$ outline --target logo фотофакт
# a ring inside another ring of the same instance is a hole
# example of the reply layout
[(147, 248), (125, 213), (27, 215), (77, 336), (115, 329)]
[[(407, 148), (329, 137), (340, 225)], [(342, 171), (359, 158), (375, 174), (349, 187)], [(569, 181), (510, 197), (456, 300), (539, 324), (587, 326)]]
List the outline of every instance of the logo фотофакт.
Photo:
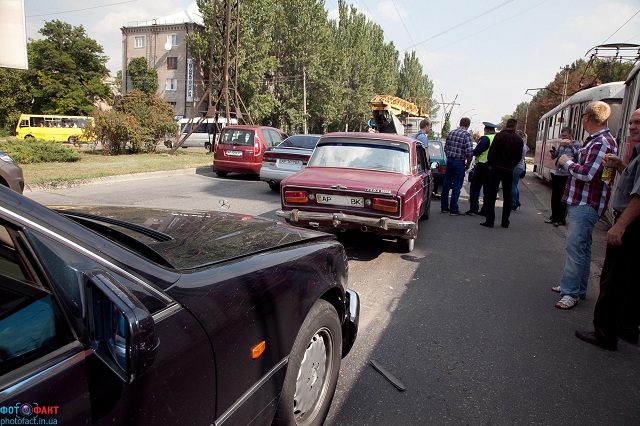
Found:
[(33, 403), (16, 403), (15, 405), (7, 406), (0, 406), (0, 426), (7, 425), (37, 424), (48, 425), (57, 425), (59, 421), (55, 418), (38, 418), (42, 415), (58, 415), (59, 406), (50, 405), (42, 406), (35, 402)]

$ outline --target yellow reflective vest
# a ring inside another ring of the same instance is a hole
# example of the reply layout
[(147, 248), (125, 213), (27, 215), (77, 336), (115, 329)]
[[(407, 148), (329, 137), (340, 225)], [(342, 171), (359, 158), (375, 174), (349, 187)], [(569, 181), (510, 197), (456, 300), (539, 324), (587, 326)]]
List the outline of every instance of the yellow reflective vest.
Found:
[(489, 148), (482, 153), (478, 156), (476, 158), (476, 162), (479, 163), (485, 163), (487, 162), (488, 152), (493, 140), (495, 136), (495, 134), (488, 134), (490, 135), (485, 135), (489, 140)]

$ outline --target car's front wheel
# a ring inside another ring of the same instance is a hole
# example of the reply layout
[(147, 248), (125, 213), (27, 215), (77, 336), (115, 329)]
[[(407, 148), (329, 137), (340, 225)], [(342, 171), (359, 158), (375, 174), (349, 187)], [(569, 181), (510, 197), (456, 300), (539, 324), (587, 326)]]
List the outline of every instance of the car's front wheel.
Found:
[(289, 359), (289, 363), (274, 424), (279, 425), (322, 425), (328, 413), (334, 394), (338, 378), (341, 361), (342, 345), (341, 327), (338, 315), (334, 307), (326, 301), (318, 300), (311, 309), (304, 321), (294, 343)]

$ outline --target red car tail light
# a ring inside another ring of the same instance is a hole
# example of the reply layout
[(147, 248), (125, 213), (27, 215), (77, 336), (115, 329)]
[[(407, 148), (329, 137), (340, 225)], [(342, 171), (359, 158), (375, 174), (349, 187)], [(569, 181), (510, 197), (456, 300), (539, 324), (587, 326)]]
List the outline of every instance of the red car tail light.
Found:
[(438, 169), (438, 171), (444, 174), (445, 172), (446, 174), (446, 166), (440, 166)]
[(393, 200), (378, 198), (374, 198), (372, 206), (374, 210), (379, 210), (393, 213), (398, 212), (398, 200)]
[(215, 154), (217, 151), (218, 143), (219, 142), (215, 141), (213, 147), (213, 153)]
[(276, 161), (276, 157), (274, 153), (266, 152), (265, 153), (263, 157), (263, 161), (267, 162), (271, 162), (275, 163)]
[(308, 200), (307, 192), (305, 191), (285, 191), (284, 194), (284, 198), (285, 202), (294, 203), (306, 203)]
[(262, 144), (261, 146), (261, 141), (257, 134), (254, 137), (254, 154), (255, 156), (259, 156), (261, 152)]

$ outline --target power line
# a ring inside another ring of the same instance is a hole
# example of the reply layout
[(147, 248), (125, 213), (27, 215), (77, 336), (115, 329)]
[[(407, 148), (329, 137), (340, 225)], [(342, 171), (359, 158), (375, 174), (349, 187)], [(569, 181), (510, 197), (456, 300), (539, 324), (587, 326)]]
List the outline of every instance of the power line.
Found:
[(623, 24), (610, 36), (603, 42), (600, 44), (604, 44), (610, 39), (621, 29), (630, 21), (637, 15), (640, 13), (640, 10), (639, 10), (632, 16)]
[(140, 0), (128, 0), (126, 1), (120, 2), (90, 7), (57, 12), (42, 14), (32, 15), (28, 15), (25, 17), (29, 18), (34, 17), (38, 17), (70, 13), (95, 9), (113, 6), (123, 4), (139, 1)]
[(504, 20), (492, 23), (492, 25), (480, 30), (476, 31), (472, 34), (468, 36), (455, 41), (447, 45), (438, 48), (433, 50), (441, 50), (451, 46), (472, 37), (476, 37), (480, 33), (493, 29), (495, 29), (498, 25), (508, 21), (533, 9), (551, 0), (544, 0), (531, 7), (513, 15), (506, 18)]
[(411, 34), (408, 29), (398, 9), (394, 0), (390, 0), (393, 5), (395, 10), (398, 15), (403, 26), (412, 44), (413, 42), (414, 44), (413, 38), (412, 40)]
[(459, 27), (475, 20), (490, 13), (491, 12), (496, 10), (504, 6), (509, 3), (513, 2), (515, 0), (508, 0), (476, 16), (465, 21), (455, 25), (429, 38), (418, 43), (401, 50), (405, 51), (427, 42)]

